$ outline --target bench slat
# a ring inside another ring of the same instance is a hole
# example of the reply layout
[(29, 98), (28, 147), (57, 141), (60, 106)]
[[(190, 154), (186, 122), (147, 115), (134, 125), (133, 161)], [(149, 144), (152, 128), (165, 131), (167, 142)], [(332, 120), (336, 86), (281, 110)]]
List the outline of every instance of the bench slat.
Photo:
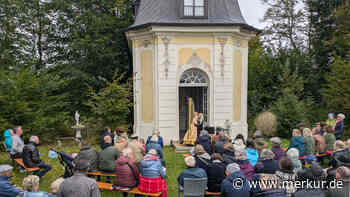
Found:
[(18, 165), (19, 165), (25, 169), (27, 170), (25, 171), (31, 172), (38, 171), (41, 169), (37, 167), (33, 168), (28, 168), (24, 165), (23, 160), (22, 158), (17, 158), (15, 159), (14, 159)]
[(205, 194), (205, 195), (214, 196), (219, 196), (222, 194), (219, 192), (210, 192), (206, 191)]
[(88, 172), (86, 173), (87, 175), (100, 176), (112, 177), (116, 177), (116, 174), (110, 173), (106, 173), (99, 171), (95, 171), (97, 172)]
[(112, 188), (113, 184), (100, 182), (97, 182), (98, 187), (103, 190), (116, 191), (129, 193), (133, 194), (137, 194), (146, 196), (159, 197), (161, 194), (161, 192), (157, 193), (144, 193), (138, 190), (138, 188), (136, 187), (130, 190), (113, 190)]

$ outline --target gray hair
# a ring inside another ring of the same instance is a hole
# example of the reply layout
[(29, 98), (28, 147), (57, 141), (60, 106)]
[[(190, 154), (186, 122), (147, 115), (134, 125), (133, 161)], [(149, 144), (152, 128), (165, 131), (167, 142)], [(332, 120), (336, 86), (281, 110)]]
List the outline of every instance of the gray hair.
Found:
[(270, 149), (263, 149), (260, 155), (260, 159), (263, 160), (269, 160), (274, 159), (275, 155)]
[(287, 156), (291, 158), (299, 158), (299, 150), (295, 148), (292, 148), (287, 151)]
[(194, 157), (193, 156), (189, 156), (184, 159), (184, 160), (187, 167), (195, 167), (196, 163), (196, 161)]
[(200, 133), (200, 136), (204, 136), (208, 135), (208, 131), (204, 130), (203, 129)]
[(133, 153), (132, 149), (130, 148), (125, 148), (124, 150), (123, 148), (122, 154), (123, 156), (127, 156), (128, 154)]
[(228, 165), (227, 164), (226, 171), (228, 171), (230, 174), (233, 173), (240, 171), (240, 166), (236, 163), (232, 163)]
[(341, 117), (343, 121), (345, 119), (345, 115), (341, 113), (337, 115), (337, 117)]
[(38, 136), (31, 136), (29, 140), (31, 142), (35, 142), (36, 140), (37, 138), (38, 140)]
[(57, 179), (50, 185), (51, 193), (56, 194), (59, 190), (60, 185), (61, 185), (64, 180), (64, 177), (63, 179), (62, 177)]

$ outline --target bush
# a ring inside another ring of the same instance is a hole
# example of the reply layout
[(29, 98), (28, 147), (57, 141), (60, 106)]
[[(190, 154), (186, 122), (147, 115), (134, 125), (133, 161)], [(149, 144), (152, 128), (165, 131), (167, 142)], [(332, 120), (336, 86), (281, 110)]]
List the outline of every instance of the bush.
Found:
[(277, 119), (276, 117), (273, 113), (269, 112), (263, 112), (256, 117), (255, 122), (256, 129), (262, 131), (265, 136), (272, 136), (276, 134), (277, 126)]

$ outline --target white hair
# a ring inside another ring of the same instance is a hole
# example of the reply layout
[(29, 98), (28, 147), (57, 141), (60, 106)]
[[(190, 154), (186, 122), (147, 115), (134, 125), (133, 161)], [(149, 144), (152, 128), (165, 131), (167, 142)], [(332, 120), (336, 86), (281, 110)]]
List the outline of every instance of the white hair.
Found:
[(64, 180), (65, 179), (61, 177), (61, 178), (56, 179), (51, 185), (50, 188), (52, 193), (55, 194), (58, 192), (60, 186)]
[(130, 148), (125, 148), (124, 150), (123, 148), (122, 154), (123, 156), (127, 156), (129, 154), (133, 153), (132, 149)]
[(29, 140), (31, 142), (35, 142), (37, 138), (38, 140), (38, 137), (36, 136), (31, 136)]
[(189, 167), (195, 167), (196, 163), (196, 161), (194, 157), (193, 156), (189, 156), (184, 159), (185, 161), (186, 166)]
[(299, 158), (299, 150), (295, 148), (292, 148), (287, 151), (287, 156), (291, 158)]

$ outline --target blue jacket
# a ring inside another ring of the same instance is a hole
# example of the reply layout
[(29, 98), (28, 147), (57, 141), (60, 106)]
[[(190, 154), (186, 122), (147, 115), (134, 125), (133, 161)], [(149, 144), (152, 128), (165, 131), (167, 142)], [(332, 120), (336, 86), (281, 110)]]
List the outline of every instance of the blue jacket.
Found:
[(344, 121), (339, 121), (341, 122), (336, 123), (335, 127), (334, 134), (336, 138), (336, 140), (340, 140), (341, 137), (343, 132), (344, 126)]
[(3, 197), (16, 197), (18, 195), (23, 192), (23, 191), (16, 187), (10, 183), (10, 177), (0, 176), (0, 196)]
[[(163, 141), (163, 138), (160, 136), (158, 136), (158, 142), (157, 142), (161, 147), (162, 149), (164, 145)], [(148, 136), (146, 143), (146, 145), (151, 143), (151, 140), (152, 136)]]
[(142, 160), (140, 163), (140, 167), (141, 175), (144, 177), (151, 178), (155, 178), (160, 176), (163, 178), (165, 178), (166, 174), (160, 160)]
[(255, 149), (250, 148), (246, 148), (245, 151), (246, 152), (248, 161), (252, 164), (253, 168), (255, 166), (258, 160), (259, 154), (258, 156), (258, 151)]
[(27, 191), (19, 195), (21, 197), (54, 197), (46, 192), (40, 192), (42, 191), (34, 192), (27, 192)]
[(291, 139), (290, 145), (288, 149), (288, 150), (292, 148), (295, 148), (299, 150), (299, 156), (304, 156), (304, 146), (305, 142), (304, 141), (304, 137), (302, 136), (293, 136)]
[(160, 159), (163, 159), (163, 154), (161, 145), (153, 142), (150, 142), (150, 143), (146, 145), (146, 152), (148, 153), (149, 150), (154, 149), (156, 150)]
[[(232, 173), (222, 182), (221, 187), (221, 197), (237, 197), (235, 196), (242, 197), (250, 197), (250, 187), (244, 175), (240, 171), (238, 172)], [(233, 185), (234, 184), (233, 182), (234, 180), (236, 184), (239, 184), (237, 180), (242, 180), (243, 182), (241, 186), (237, 185), (239, 188), (235, 189)]]
[(4, 133), (5, 143), (7, 151), (10, 151), (12, 146), (12, 139), (10, 133), (10, 129), (7, 129)]
[(180, 173), (180, 174), (178, 178), (178, 181), (179, 185), (184, 186), (184, 178), (207, 178), (207, 174), (206, 173), (203, 169), (199, 168), (188, 168), (184, 170)]

